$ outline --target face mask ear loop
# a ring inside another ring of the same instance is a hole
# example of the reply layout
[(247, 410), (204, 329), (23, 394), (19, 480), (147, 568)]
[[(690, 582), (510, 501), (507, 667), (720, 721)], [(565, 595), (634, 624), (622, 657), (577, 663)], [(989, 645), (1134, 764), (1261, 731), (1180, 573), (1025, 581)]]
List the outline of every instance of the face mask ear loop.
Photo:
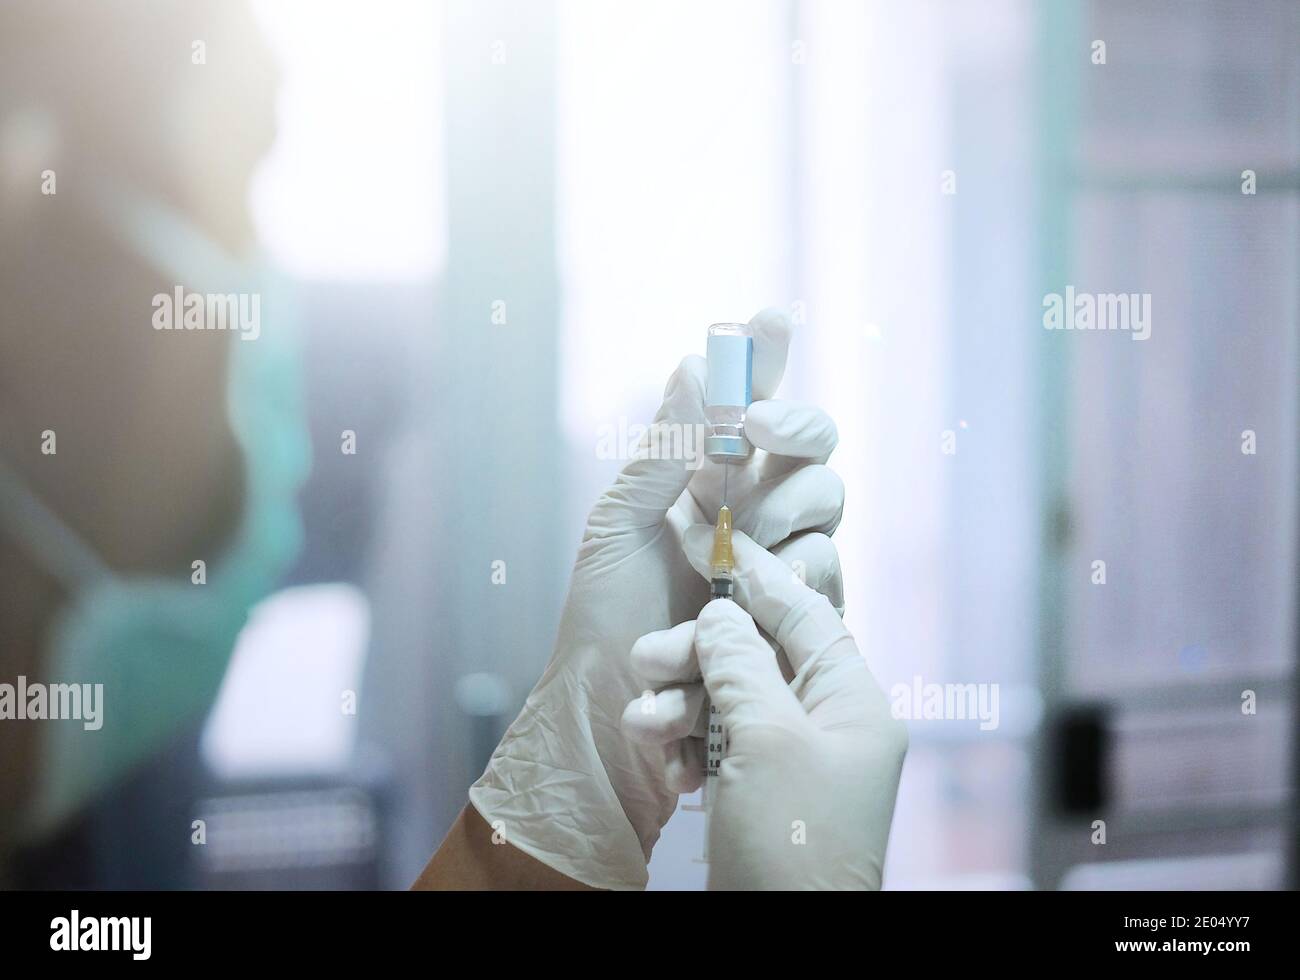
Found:
[(4, 461), (0, 459), (0, 527), (26, 551), (34, 561), (68, 589), (78, 591), (90, 584), (113, 578), (112, 571), (83, 539), (38, 499), (20, 478)]

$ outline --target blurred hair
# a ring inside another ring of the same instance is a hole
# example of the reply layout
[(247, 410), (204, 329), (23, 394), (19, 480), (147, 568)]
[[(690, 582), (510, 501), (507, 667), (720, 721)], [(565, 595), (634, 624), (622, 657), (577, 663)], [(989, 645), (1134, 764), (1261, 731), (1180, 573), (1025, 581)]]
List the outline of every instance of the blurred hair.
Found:
[[(186, 209), (193, 202), (196, 181), (207, 180), (214, 194), (246, 186), (251, 169), (270, 144), (274, 74), (247, 3), (237, 0), (96, 0), (6, 0), (0, 7), (0, 190), (6, 215), (16, 219), (33, 208), (40, 197), (33, 192), (42, 170), (54, 169), (61, 184), (66, 173), (74, 187), (95, 176), (130, 183)], [(196, 64), (192, 58), (196, 41), (205, 44), (205, 64)], [(208, 44), (219, 50), (207, 57)]]

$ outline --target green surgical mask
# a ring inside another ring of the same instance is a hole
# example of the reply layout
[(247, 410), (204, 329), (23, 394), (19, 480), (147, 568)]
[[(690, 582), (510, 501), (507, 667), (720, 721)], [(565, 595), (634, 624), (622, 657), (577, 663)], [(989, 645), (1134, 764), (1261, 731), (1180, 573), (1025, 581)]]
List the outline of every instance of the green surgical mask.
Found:
[[(239, 525), (223, 551), (206, 565), (206, 584), (194, 584), (188, 574), (175, 578), (126, 576), (115, 573), (0, 460), (0, 524), (71, 596), (53, 622), (41, 680), (49, 683), (103, 684), (100, 728), (89, 731), (82, 720), (46, 720), (41, 723), (40, 759), (33, 803), (24, 822), (28, 838), (42, 837), (91, 801), (95, 795), (160, 750), (187, 725), (200, 721), (215, 699), (238, 634), (252, 605), (269, 593), (299, 553), (302, 531), (295, 497), (310, 468), (310, 450), (304, 420), (297, 359), (282, 293), (256, 268), (233, 264), (188, 225), (161, 209), (137, 206), (127, 214), (113, 214), (111, 226), (166, 278), (195, 290), (215, 282), (220, 290), (259, 294), (263, 321), (257, 340), (232, 335), (226, 411), (244, 458), (245, 494)], [(162, 341), (184, 343), (184, 337), (161, 337)], [(151, 330), (146, 312), (140, 328)]]

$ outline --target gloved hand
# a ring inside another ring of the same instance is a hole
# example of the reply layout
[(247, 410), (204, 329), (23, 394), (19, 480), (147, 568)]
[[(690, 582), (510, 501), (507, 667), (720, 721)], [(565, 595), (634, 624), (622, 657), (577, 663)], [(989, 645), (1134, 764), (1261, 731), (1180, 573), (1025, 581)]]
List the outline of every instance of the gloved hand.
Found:
[[(552, 660), (470, 793), (470, 801), (505, 840), (560, 872), (596, 888), (640, 888), (646, 883), (645, 865), (663, 824), (673, 814), (686, 763), (679, 755), (666, 760), (662, 746), (632, 743), (619, 728), (625, 704), (643, 690), (631, 665), (630, 652), (638, 636), (693, 619), (709, 595), (683, 556), (681, 535), (692, 523), (714, 520), (721, 498), (722, 466), (702, 458), (706, 361), (697, 355), (684, 360), (669, 382), (654, 427), (683, 426), (696, 453), (669, 458), (638, 458), (628, 464), (592, 510), (575, 566)], [(822, 463), (836, 444), (836, 427), (823, 412), (797, 403), (771, 400), (784, 371), (791, 326), (782, 312), (765, 311), (754, 318), (753, 402), (746, 417), (746, 434), (757, 449), (746, 463), (729, 466), (728, 499), (736, 523), (779, 554), (800, 556), (800, 531), (832, 532), (843, 506), (843, 483)], [(814, 574), (833, 583), (837, 572), (818, 568)]]
[[(656, 695), (655, 711), (646, 712), (643, 698), (628, 705), (624, 720), (630, 734), (648, 744), (699, 743), (703, 730), (697, 681), (700, 675), (729, 735), (728, 750), (714, 783), (709, 828), (710, 887), (724, 889), (803, 889), (880, 888), (885, 851), (907, 740), (906, 728), (892, 716), (886, 697), (870, 673), (850, 633), (827, 598), (799, 582), (785, 563), (740, 532), (733, 535), (736, 601), (716, 600), (706, 605), (695, 622), (641, 638), (632, 655), (639, 670), (669, 686)], [(683, 545), (694, 567), (707, 579), (713, 528), (702, 525), (687, 530)], [(755, 621), (780, 645), (794, 675), (784, 678), (772, 648), (755, 627)], [(823, 549), (832, 547), (828, 539), (810, 535)]]

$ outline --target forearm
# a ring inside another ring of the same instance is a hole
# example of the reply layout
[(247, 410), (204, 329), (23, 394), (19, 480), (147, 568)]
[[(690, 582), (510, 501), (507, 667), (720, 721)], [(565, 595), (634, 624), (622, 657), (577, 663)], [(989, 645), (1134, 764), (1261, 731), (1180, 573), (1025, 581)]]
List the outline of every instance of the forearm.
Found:
[(506, 842), (494, 843), (492, 829), (473, 806), (466, 805), (424, 870), (412, 886), (412, 890), (590, 890), (587, 886), (560, 873)]

